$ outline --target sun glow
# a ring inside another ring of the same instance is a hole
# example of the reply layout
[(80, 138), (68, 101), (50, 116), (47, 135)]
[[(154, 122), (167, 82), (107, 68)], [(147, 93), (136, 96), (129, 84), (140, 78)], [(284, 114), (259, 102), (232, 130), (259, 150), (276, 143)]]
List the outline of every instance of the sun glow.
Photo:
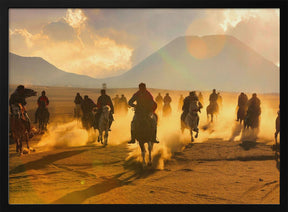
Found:
[(77, 28), (81, 26), (87, 19), (87, 17), (86, 17), (81, 9), (67, 9), (66, 17), (64, 18), (68, 24), (74, 28)]

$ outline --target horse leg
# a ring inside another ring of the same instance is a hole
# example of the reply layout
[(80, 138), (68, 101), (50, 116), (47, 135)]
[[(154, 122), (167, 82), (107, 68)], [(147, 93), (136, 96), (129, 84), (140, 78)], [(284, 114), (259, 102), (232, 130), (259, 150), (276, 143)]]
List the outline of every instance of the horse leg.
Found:
[(213, 123), (213, 112), (211, 115), (211, 123)]
[(20, 138), (17, 139), (19, 144), (18, 145), (19, 150), (21, 155), (23, 154), (22, 143), (22, 138), (18, 137)]
[(101, 142), (102, 145), (103, 143), (103, 138), (102, 137), (103, 131), (99, 129), (99, 131), (98, 142), (102, 141)]
[(28, 133), (29, 132), (25, 133), (25, 139), (26, 141), (28, 151), (30, 149), (29, 144), (29, 137)]
[(18, 153), (20, 150), (20, 145), (19, 138), (17, 138), (15, 139), (16, 143), (16, 152)]
[(193, 133), (192, 129), (190, 129), (191, 141), (192, 142), (194, 142)]
[(155, 143), (152, 142), (148, 142), (149, 157), (148, 167), (149, 166), (153, 165), (152, 164), (152, 160), (151, 153), (153, 148), (153, 144)]
[(104, 139), (104, 145), (106, 146), (107, 145), (108, 137), (108, 129), (105, 130)]
[(145, 147), (143, 142), (139, 142), (140, 148), (141, 148), (142, 160), (142, 165), (145, 166), (146, 166), (145, 155), (146, 152)]

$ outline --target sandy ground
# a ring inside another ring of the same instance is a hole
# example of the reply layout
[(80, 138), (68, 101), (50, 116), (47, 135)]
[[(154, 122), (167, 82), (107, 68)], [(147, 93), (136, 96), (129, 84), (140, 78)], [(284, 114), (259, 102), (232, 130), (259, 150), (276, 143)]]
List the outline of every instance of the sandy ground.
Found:
[[(274, 142), (273, 136), (279, 101), (279, 95), (258, 95), (262, 103), (262, 110), (260, 128), (255, 144), (242, 144), (242, 140), (249, 140), (249, 136), (244, 139), (241, 133), (241, 126), (235, 121), (237, 100), (238, 93), (223, 93), (223, 107), (214, 124), (204, 129), (207, 124), (205, 109), (200, 115), (200, 133), (195, 142), (191, 144), (188, 130), (181, 134), (179, 121), (180, 113), (177, 109), (179, 94), (188, 95), (188, 91), (174, 91), (152, 90), (154, 97), (161, 91), (162, 96), (168, 91), (171, 95), (173, 100), (171, 117), (165, 119), (159, 113), (158, 138), (161, 144), (155, 144), (152, 152), (153, 160), (152, 167), (142, 167), (140, 149), (137, 144), (126, 144), (130, 137), (130, 123), (134, 113), (130, 109), (127, 116), (116, 115), (106, 148), (97, 142), (97, 132), (83, 130), (80, 123), (73, 119), (73, 101), (77, 91), (82, 95), (88, 94), (95, 102), (99, 94), (99, 89), (55, 88), (51, 87), (33, 87), (40, 94), (44, 88), (50, 100), (49, 110), (51, 114), (51, 118), (47, 133), (40, 135), (35, 135), (30, 141), (30, 145), (36, 151), (20, 156), (15, 152), (15, 144), (11, 143), (9, 147), (9, 204), (164, 204), (279, 204), (280, 198), (280, 180), (278, 171), (271, 146)], [(115, 90), (107, 90), (111, 97), (124, 93), (128, 100), (137, 89)], [(28, 99), (27, 108), (33, 122), (37, 97), (32, 97)], [(210, 91), (203, 92), (206, 103)]]

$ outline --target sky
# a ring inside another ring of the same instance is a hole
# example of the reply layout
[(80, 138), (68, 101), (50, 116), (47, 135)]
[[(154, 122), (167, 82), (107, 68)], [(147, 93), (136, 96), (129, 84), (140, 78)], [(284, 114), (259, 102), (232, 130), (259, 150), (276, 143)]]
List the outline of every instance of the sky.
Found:
[(234, 36), (270, 61), (279, 66), (280, 32), (279, 9), (90, 9), (68, 9), (9, 9), (9, 51), (22, 56), (41, 57), (63, 71), (86, 75), (96, 78), (101, 78), (120, 75), (126, 72), (150, 55), (179, 36), (200, 36), (220, 34), (225, 34)]

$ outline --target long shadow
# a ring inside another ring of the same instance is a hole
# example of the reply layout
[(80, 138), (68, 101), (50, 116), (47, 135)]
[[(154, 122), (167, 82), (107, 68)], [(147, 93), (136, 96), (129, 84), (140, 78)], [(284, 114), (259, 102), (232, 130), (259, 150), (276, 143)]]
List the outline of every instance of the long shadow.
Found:
[(22, 164), (12, 169), (9, 173), (10, 174), (15, 174), (19, 173), (32, 169), (36, 170), (45, 168), (47, 165), (59, 160), (70, 157), (74, 155), (79, 154), (88, 150), (70, 150), (72, 151), (67, 151), (49, 155), (45, 156), (40, 159), (26, 163), (27, 164)]
[[(100, 194), (108, 192), (113, 189), (132, 183), (133, 181), (141, 178), (145, 178), (151, 175), (157, 171), (158, 170), (152, 167), (143, 167), (141, 163), (135, 160), (135, 158), (132, 158), (126, 161), (125, 161), (123, 165), (126, 170), (129, 170), (122, 173), (117, 174), (110, 178), (106, 178), (103, 182), (98, 183), (87, 188), (79, 191), (74, 191), (52, 202), (52, 204), (81, 204), (87, 199), (91, 197), (96, 196)], [(126, 174), (131, 171), (133, 172), (125, 178), (121, 180), (122, 179), (118, 179), (123, 175)]]
[(52, 204), (80, 204), (89, 198), (100, 194), (105, 193), (115, 188), (132, 183), (129, 180), (132, 176), (126, 178), (122, 180), (118, 179), (127, 172), (122, 172), (124, 173), (117, 174), (110, 178), (105, 179), (105, 181), (98, 183), (87, 188), (79, 191), (75, 191), (71, 192), (60, 198), (51, 203)]

